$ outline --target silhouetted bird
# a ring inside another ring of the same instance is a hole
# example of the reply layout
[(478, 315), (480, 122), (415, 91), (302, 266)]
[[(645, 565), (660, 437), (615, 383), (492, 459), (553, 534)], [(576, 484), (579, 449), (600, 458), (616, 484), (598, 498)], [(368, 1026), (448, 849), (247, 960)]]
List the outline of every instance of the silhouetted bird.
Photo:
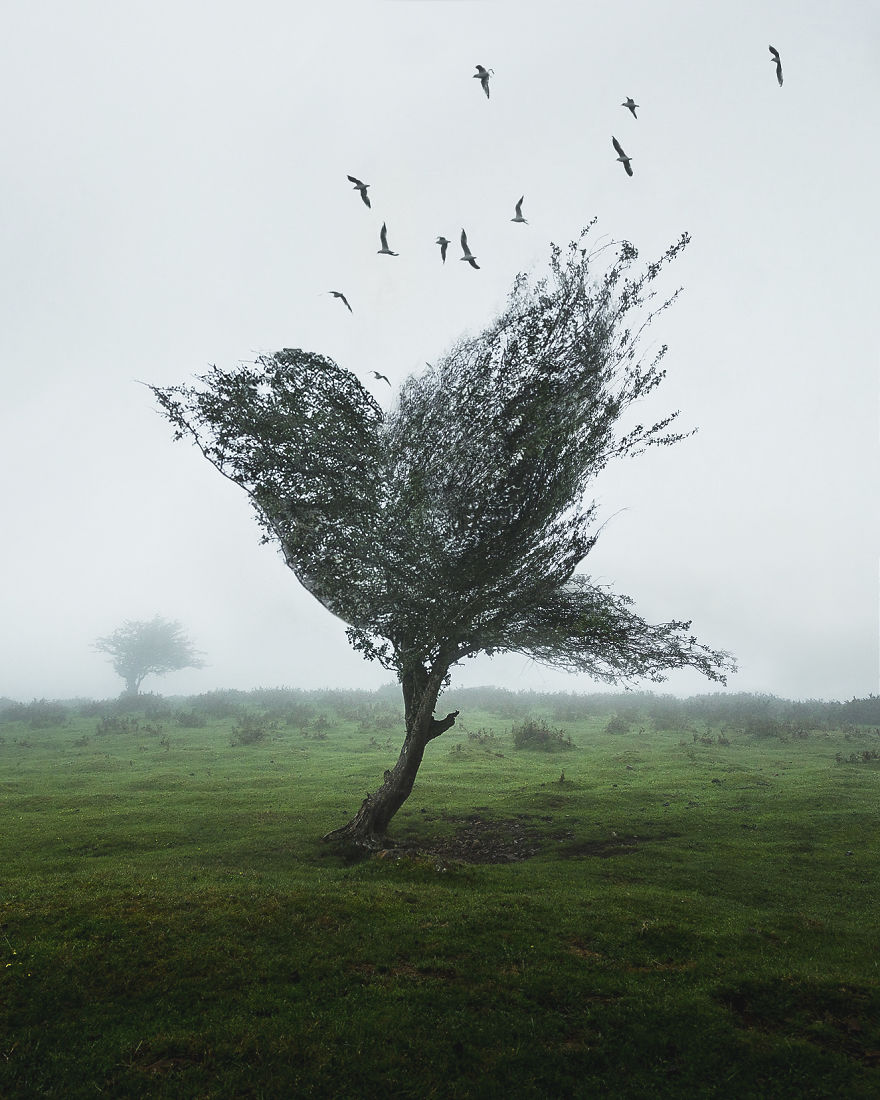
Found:
[(370, 185), (364, 183), (352, 175), (348, 175), (347, 177), (354, 185), (354, 189), (358, 190), (365, 205), (369, 208), (371, 208), (371, 201), (367, 194), (367, 190)]
[(486, 96), (488, 98), (490, 97), (489, 82), (489, 76), (495, 72), (491, 69), (486, 69), (483, 65), (476, 65), (477, 72), (472, 77), (479, 79)]
[(523, 223), (527, 224), (527, 220), (522, 215), (522, 209), (521, 211), (524, 196), (522, 196), (515, 206), (515, 217), (510, 220), (513, 222)]
[(479, 265), (476, 263), (476, 259), (472, 254), (468, 246), (465, 229), (462, 229), (461, 236), (461, 244), (464, 254), (461, 258), (462, 261), (467, 262), (475, 269), (479, 269)]
[(390, 387), (391, 385), (390, 381), (387, 376), (377, 371), (373, 370), (371, 372), (377, 380), (384, 380)]
[(385, 225), (384, 221), (380, 233), (380, 240), (382, 247), (377, 252), (377, 254), (383, 254), (393, 256), (399, 255), (388, 248), (386, 224)]
[(341, 300), (351, 313), (353, 312), (349, 303), (347, 299), (343, 293), (335, 290), (328, 291), (328, 293)]
[(634, 118), (637, 118), (636, 109), (639, 105), (635, 103), (631, 97), (627, 97), (627, 98), (621, 105), (627, 107), (631, 112)]
[(778, 51), (771, 45), (769, 49), (772, 56), (771, 60), (775, 62), (776, 68), (776, 74), (779, 86), (783, 86), (783, 76), (780, 56)]
[(628, 157), (624, 152), (620, 144), (614, 136), (612, 140), (614, 148), (618, 155), (617, 159), (622, 162), (625, 170), (628, 176), (632, 176), (633, 173), (630, 162), (632, 158)]
[(447, 248), (451, 242), (443, 236), (438, 236), (435, 243), (440, 244), (441, 258), (445, 264)]

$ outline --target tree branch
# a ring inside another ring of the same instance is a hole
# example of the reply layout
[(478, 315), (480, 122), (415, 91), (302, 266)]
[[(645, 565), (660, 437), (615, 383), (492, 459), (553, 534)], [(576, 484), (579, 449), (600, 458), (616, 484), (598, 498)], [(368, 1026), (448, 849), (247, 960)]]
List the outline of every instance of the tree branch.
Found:
[(441, 720), (432, 719), (430, 730), (428, 736), (429, 741), (439, 736), (454, 725), (456, 719), (460, 712), (457, 710), (447, 714), (445, 718)]

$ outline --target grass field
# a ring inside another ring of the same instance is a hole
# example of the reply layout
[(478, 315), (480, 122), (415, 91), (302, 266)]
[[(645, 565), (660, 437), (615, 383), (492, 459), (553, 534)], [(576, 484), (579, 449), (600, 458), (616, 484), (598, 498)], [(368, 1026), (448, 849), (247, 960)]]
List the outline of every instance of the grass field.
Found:
[[(634, 710), (623, 719), (556, 708), (544, 697), (481, 710), (462, 693), (460, 723), (430, 746), (413, 794), (394, 821), (388, 851), (354, 862), (328, 849), (318, 837), (347, 819), (396, 758), (401, 732), (394, 696), (302, 702), (281, 692), (275, 704), (145, 701), (143, 712), (74, 704), (37, 720), (23, 707), (0, 725), (0, 1097), (285, 1097), (853, 1097), (880, 1097), (880, 980), (877, 825), (880, 808), (880, 734), (865, 726), (813, 729), (781, 724), (662, 721)], [(517, 750), (511, 730), (528, 715), (563, 729), (574, 745), (552, 751)]]

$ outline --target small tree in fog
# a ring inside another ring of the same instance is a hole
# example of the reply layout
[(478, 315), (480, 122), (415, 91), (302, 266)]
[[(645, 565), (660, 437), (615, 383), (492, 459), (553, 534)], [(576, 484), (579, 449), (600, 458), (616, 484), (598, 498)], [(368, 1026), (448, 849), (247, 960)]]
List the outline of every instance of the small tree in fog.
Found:
[(669, 431), (675, 412), (649, 426), (621, 420), (631, 405), (661, 384), (664, 346), (647, 365), (637, 352), (638, 336), (672, 298), (650, 312), (651, 282), (688, 241), (686, 235), (635, 279), (626, 274), (638, 255), (626, 242), (596, 279), (584, 234), (566, 252), (553, 245), (549, 277), (534, 283), (520, 275), (502, 314), (481, 334), (460, 341), (433, 367), (405, 381), (393, 409), (386, 414), (353, 374), (322, 355), (290, 348), (227, 371), (214, 367), (195, 386), (151, 387), (178, 438), (190, 437), (217, 469), (249, 494), (268, 541), (277, 542), (296, 577), (324, 606), (346, 623), (352, 646), (398, 675), (405, 705), (405, 735), (399, 759), (349, 823), (328, 836), (369, 847), (381, 844), (389, 823), (411, 790), (427, 744), (455, 724), (456, 712), (434, 719), (436, 702), (454, 664), (481, 653), (519, 652), (543, 662), (612, 682), (638, 678), (663, 679), (668, 670), (689, 666), (722, 683), (732, 662), (727, 654), (700, 645), (682, 620), (651, 625), (630, 610), (632, 602), (576, 571), (597, 542), (596, 507), (585, 495), (608, 462), (683, 438)]
[(94, 644), (94, 648), (109, 655), (115, 671), (125, 680), (125, 695), (132, 696), (137, 695), (141, 684), (147, 675), (162, 675), (167, 672), (191, 667), (199, 668), (205, 665), (186, 636), (180, 623), (168, 621), (157, 616), (149, 621), (127, 621), (110, 635), (98, 639)]

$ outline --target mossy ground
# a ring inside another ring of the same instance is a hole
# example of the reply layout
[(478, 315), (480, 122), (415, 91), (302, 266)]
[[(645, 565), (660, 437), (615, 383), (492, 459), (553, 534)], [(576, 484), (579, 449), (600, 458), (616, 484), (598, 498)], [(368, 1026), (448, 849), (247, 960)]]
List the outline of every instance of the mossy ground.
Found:
[(121, 730), (99, 733), (100, 719), (74, 714), (62, 725), (35, 730), (17, 721), (0, 726), (0, 1097), (20, 1097), (567, 1097), (874, 1097), (880, 1095), (880, 958), (877, 946), (879, 764), (847, 761), (878, 746), (869, 729), (804, 731), (796, 738), (700, 727), (656, 730), (649, 720), (621, 733), (606, 732), (607, 716), (560, 722), (575, 747), (550, 753), (514, 750), (511, 715), (463, 709), (461, 723), (431, 745), (412, 796), (394, 821), (387, 853), (352, 863), (320, 843), (319, 836), (346, 820), (396, 756), (398, 731), (392, 722), (327, 708), (323, 715), (276, 720), (254, 744), (233, 744), (234, 718), (210, 716), (200, 728), (142, 715)]

